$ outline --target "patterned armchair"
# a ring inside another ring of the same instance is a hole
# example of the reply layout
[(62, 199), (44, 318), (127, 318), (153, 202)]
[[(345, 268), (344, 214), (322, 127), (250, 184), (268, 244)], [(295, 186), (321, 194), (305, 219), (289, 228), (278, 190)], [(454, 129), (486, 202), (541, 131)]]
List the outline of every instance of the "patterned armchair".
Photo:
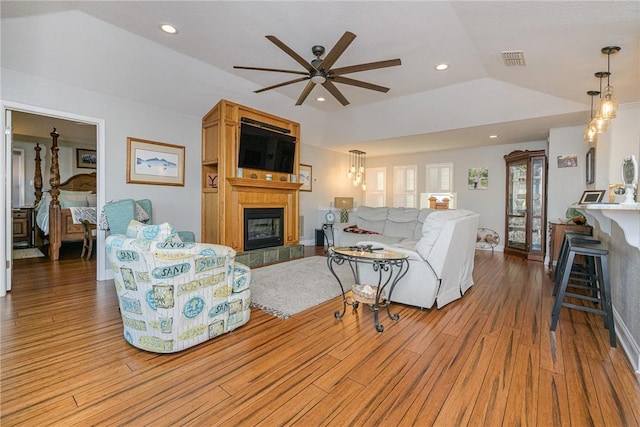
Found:
[(127, 231), (128, 236), (119, 234), (111, 235), (106, 239), (106, 249), (114, 274), (114, 283), (117, 291), (126, 340), (132, 345), (144, 350), (160, 353), (177, 352), (211, 339), (245, 324), (250, 318), (250, 292), (251, 272), (249, 268), (235, 261), (235, 252), (232, 248), (220, 245), (178, 241), (175, 237), (175, 230), (168, 224), (146, 226), (133, 220)]

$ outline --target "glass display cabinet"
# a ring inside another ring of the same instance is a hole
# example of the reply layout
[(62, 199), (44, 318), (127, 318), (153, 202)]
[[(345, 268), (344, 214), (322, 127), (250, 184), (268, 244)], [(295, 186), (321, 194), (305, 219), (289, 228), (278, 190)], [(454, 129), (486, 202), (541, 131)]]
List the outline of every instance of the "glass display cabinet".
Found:
[(505, 253), (524, 257), (531, 260), (544, 261), (546, 242), (546, 185), (547, 163), (544, 149), (538, 151), (515, 151), (505, 156), (507, 181), (506, 192), (505, 236)]

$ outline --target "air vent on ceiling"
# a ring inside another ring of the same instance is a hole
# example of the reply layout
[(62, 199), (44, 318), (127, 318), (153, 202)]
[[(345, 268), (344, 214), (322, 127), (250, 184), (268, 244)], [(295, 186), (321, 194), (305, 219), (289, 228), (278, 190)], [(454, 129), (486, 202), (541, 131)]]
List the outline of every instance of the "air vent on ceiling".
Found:
[(526, 62), (525, 60), (523, 51), (517, 51), (502, 51), (501, 53), (505, 66), (526, 66)]

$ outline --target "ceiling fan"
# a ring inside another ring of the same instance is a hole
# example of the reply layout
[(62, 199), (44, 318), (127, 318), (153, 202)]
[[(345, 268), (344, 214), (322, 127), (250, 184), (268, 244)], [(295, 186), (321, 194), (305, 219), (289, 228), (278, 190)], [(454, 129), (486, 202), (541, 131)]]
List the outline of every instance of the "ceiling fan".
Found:
[(325, 52), (325, 47), (318, 45), (312, 46), (312, 52), (316, 58), (308, 62), (276, 37), (270, 34), (265, 37), (277, 46), (301, 65), (307, 71), (299, 71), (257, 67), (239, 66), (234, 66), (235, 69), (255, 70), (286, 73), (303, 75), (304, 77), (298, 78), (260, 89), (254, 92), (258, 93), (303, 81), (309, 80), (299, 97), (295, 105), (301, 105), (316, 85), (320, 84), (344, 106), (350, 103), (333, 83), (341, 83), (386, 93), (389, 88), (345, 77), (342, 75), (351, 73), (389, 67), (401, 65), (401, 59), (396, 59), (373, 62), (337, 68), (331, 68), (356, 37), (353, 33), (347, 31), (323, 59), (321, 57)]

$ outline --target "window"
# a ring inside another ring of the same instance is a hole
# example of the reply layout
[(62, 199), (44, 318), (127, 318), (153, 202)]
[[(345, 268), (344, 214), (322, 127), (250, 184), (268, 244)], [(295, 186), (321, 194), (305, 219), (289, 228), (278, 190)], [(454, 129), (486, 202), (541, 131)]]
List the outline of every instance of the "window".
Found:
[(367, 168), (365, 172), (366, 179), (365, 202), (365, 206), (378, 207), (382, 207), (386, 205), (386, 170), (385, 166), (380, 168)]
[(394, 166), (393, 170), (394, 174), (393, 203), (393, 207), (400, 207), (415, 208), (417, 205), (417, 192), (416, 187), (417, 169), (417, 165), (410, 165), (408, 166)]
[(443, 163), (439, 164), (426, 164), (426, 185), (427, 193), (420, 193), (420, 208), (429, 208), (429, 198), (433, 196), (439, 201), (442, 201), (445, 197), (449, 199), (449, 209), (455, 209), (457, 204), (457, 198), (453, 186), (453, 163)]
[(440, 164), (426, 164), (426, 192), (445, 193), (453, 192), (453, 163), (444, 163)]

